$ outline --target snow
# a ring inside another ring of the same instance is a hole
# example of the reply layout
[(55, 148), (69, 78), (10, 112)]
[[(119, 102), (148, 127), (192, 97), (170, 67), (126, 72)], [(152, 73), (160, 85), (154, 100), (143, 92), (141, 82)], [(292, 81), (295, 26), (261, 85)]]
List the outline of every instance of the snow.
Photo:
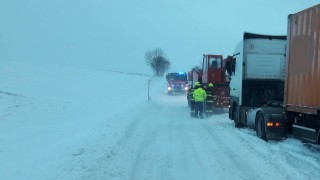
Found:
[(35, 180), (52, 179), (78, 180), (83, 179), (239, 179), (320, 179), (320, 147), (315, 145), (304, 144), (294, 138), (289, 138), (281, 142), (275, 141), (266, 142), (257, 138), (254, 131), (246, 128), (240, 129), (234, 128), (233, 122), (228, 119), (227, 111), (220, 111), (208, 119), (194, 119), (190, 118), (185, 95), (178, 95), (168, 96), (165, 91), (166, 83), (164, 78), (151, 78), (151, 99), (148, 103), (147, 93), (148, 81), (150, 77), (142, 74), (126, 73), (100, 69), (90, 69), (82, 67), (43, 65), (1, 60), (0, 77), (0, 179), (12, 180), (29, 179)]

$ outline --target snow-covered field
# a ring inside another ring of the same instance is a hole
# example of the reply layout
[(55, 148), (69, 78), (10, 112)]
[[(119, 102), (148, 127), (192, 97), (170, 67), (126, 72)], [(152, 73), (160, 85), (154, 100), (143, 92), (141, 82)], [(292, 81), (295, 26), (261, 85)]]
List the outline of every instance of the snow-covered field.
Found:
[(235, 129), (232, 121), (228, 120), (228, 114), (220, 112), (207, 119), (190, 119), (185, 95), (168, 96), (165, 91), (166, 85), (164, 78), (153, 78), (151, 84), (151, 102), (147, 101), (148, 76), (74, 67), (65, 67), (28, 64), (5, 61), (0, 61), (0, 180), (20, 180), (30, 179), (34, 180), (55, 179), (75, 180), (84, 179), (97, 180), (104, 179), (243, 179), (320, 179), (320, 155), (319, 146), (304, 144), (297, 140), (290, 138), (282, 142), (271, 141), (265, 142), (257, 138), (254, 131), (249, 129)]

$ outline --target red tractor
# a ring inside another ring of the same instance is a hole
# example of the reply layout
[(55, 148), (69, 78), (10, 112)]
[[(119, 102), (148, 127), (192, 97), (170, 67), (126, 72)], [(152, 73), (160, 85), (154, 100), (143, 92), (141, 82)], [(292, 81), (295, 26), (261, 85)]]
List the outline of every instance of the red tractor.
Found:
[(213, 93), (216, 99), (213, 105), (213, 108), (227, 108), (229, 105), (230, 92), (229, 87), (229, 82), (230, 80), (225, 67), (227, 59), (223, 59), (222, 55), (211, 55), (207, 54), (209, 55), (203, 55), (202, 76), (202, 84), (206, 86), (210, 83), (214, 84), (213, 89)]

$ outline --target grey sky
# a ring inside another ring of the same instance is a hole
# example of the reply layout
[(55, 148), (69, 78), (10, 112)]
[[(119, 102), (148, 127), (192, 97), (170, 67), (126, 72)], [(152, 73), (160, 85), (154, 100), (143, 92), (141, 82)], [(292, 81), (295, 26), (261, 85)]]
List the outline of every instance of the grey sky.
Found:
[(241, 38), (244, 31), (266, 34), (285, 35), (287, 28), (287, 15), (299, 11), (317, 4), (320, 0), (178, 0), (0, 0), (0, 60), (31, 61), (72, 65), (140, 72), (150, 72), (149, 68), (144, 64), (144, 51), (159, 47), (163, 49), (172, 63), (171, 71), (182, 70), (188, 70), (193, 66), (198, 65), (203, 53), (220, 54), (227, 55), (233, 53), (234, 47)]

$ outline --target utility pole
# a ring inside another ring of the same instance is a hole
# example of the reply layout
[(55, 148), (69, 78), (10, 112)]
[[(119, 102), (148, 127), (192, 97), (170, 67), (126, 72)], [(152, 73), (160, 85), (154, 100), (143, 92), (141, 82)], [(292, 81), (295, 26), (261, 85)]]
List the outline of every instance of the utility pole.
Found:
[(151, 79), (149, 79), (148, 82), (148, 101), (150, 101), (150, 87)]

